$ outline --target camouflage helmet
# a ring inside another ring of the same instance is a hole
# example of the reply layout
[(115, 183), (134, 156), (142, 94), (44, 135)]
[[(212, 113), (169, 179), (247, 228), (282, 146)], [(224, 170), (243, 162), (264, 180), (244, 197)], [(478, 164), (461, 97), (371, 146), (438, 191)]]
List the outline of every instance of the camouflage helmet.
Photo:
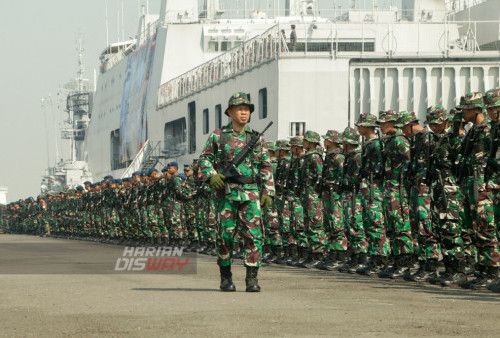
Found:
[(287, 140), (277, 140), (276, 143), (276, 150), (290, 150), (290, 147)]
[(397, 121), (396, 126), (397, 127), (401, 128), (413, 122), (418, 122), (418, 120), (416, 117), (415, 113), (412, 111), (403, 111), (399, 113), (399, 116)]
[(426, 123), (429, 124), (440, 124), (448, 120), (447, 112), (446, 111), (444, 107), (440, 105), (436, 105), (428, 108), (426, 114)]
[(464, 109), (472, 109), (479, 108), (483, 109), (484, 107), (484, 99), (482, 93), (478, 92), (471, 92), (461, 97), (459, 106), (457, 107), (463, 110)]
[(325, 140), (327, 140), (331, 142), (341, 144), (342, 142), (342, 134), (339, 132), (335, 130), (328, 130), (326, 134), (326, 135), (323, 136)]
[(367, 113), (364, 113), (360, 115), (358, 120), (355, 124), (355, 126), (360, 127), (358, 126), (373, 127), (377, 127), (377, 119), (375, 115)]
[(321, 140), (321, 138), (319, 134), (313, 131), (309, 131), (311, 130), (307, 131), (306, 132), (304, 136), (304, 140), (306, 140), (309, 142), (313, 143), (317, 143), (319, 144)]
[(486, 92), (484, 96), (484, 102), (487, 108), (499, 107), (500, 105), (500, 88), (495, 88), (497, 89), (491, 89)]
[(396, 111), (392, 110), (389, 110), (385, 111), (380, 111), (379, 113), (378, 124), (392, 121), (397, 122), (399, 115)]
[(230, 97), (228, 103), (228, 107), (225, 111), (225, 115), (228, 115), (228, 109), (232, 106), (236, 106), (244, 104), (248, 106), (250, 109), (251, 114), (254, 110), (254, 106), (255, 105), (251, 104), (250, 99), (246, 93), (242, 92), (237, 92)]
[(296, 137), (292, 137), (289, 142), (290, 146), (294, 146), (301, 147), (303, 146), (303, 137), (301, 136), (294, 136)]
[(354, 129), (350, 127), (347, 127), (343, 132), (342, 136), (344, 141), (351, 144), (359, 144), (359, 138), (360, 136), (358, 132)]
[(277, 150), (276, 147), (276, 146), (275, 142), (266, 142), (266, 147), (268, 151), (273, 151)]

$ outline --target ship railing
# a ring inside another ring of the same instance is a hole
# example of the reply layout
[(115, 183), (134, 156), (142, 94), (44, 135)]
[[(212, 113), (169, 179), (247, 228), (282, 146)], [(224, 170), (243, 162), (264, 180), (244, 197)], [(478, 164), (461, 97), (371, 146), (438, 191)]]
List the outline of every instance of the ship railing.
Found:
[(238, 46), (223, 54), (179, 76), (167, 82), (160, 86), (158, 94), (158, 109), (164, 106), (208, 87), (219, 83), (238, 74), (246, 71), (277, 58), (279, 53), (283, 51), (287, 48), (285, 42), (281, 39), (277, 24), (262, 34), (242, 43)]
[(117, 53), (112, 56), (101, 64), (101, 72), (103, 73), (111, 69), (125, 57), (131, 53), (136, 49), (137, 45), (142, 43), (152, 37), (156, 32), (158, 27), (159, 27), (163, 24), (161, 20), (157, 20), (147, 24), (147, 27), (143, 30), (138, 38), (137, 38), (135, 43), (133, 43), (126, 48), (121, 50)]
[(144, 159), (145, 159), (151, 150), (151, 148), (149, 140), (146, 140), (142, 147), (136, 155), (132, 162), (123, 173), (121, 178), (129, 177), (131, 176), (133, 172), (140, 170), (141, 167)]

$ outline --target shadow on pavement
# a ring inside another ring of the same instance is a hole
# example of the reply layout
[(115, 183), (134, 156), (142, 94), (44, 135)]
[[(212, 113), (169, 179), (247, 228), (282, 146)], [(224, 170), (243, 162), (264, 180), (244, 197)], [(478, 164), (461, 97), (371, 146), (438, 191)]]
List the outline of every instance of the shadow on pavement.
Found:
[(130, 290), (139, 291), (179, 291), (208, 292), (220, 292), (220, 290), (218, 289), (195, 288), (194, 288), (133, 288)]

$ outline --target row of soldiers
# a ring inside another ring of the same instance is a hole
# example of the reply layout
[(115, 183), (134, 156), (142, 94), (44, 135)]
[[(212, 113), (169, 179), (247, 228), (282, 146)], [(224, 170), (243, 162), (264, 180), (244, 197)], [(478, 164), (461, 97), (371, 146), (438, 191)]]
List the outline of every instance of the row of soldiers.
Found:
[[(446, 286), (457, 284), (467, 288), (500, 290), (499, 281), (500, 180), (498, 166), (498, 117), (500, 109), (500, 89), (485, 93), (470, 93), (461, 98), (460, 105), (448, 113), (442, 106), (429, 107), (426, 114), (426, 127), (421, 126), (413, 111), (381, 111), (378, 116), (363, 113), (355, 123), (356, 129), (348, 127), (342, 133), (331, 129), (322, 137), (314, 131), (307, 131), (304, 136), (268, 143), (268, 151), (273, 160), (276, 195), (272, 204), (264, 213), (262, 225), (265, 231), (264, 262), (371, 275), (387, 278), (403, 277), (410, 281), (421, 282), (425, 281)], [(216, 197), (198, 173), (197, 161), (191, 166), (185, 166), (185, 179), (177, 172), (178, 164), (173, 162), (159, 173), (155, 169), (146, 174), (137, 172), (129, 179), (113, 180), (109, 177), (99, 184), (88, 184), (68, 194), (41, 196), (35, 201), (13, 204), (3, 211), (0, 226), (13, 232), (34, 233), (51, 233), (98, 238), (114, 238), (175, 245), (191, 244), (196, 251), (215, 253)], [(438, 275), (438, 261), (442, 256), (446, 272)], [(241, 243), (234, 250), (242, 249)]]
[(208, 185), (201, 181), (198, 171), (198, 162), (194, 161), (192, 165), (184, 165), (184, 173), (178, 173), (178, 162), (172, 162), (162, 169), (161, 173), (155, 169), (145, 172), (134, 172), (131, 178), (115, 179), (111, 176), (106, 176), (103, 181), (96, 183), (87, 182), (75, 189), (38, 196), (36, 202), (33, 198), (11, 203), (1, 210), (0, 227), (14, 233), (48, 234), (69, 237), (85, 237), (103, 241), (136, 242), (143, 244), (165, 244), (187, 246), (193, 251), (201, 251), (215, 255), (215, 225), (216, 219), (215, 198)]
[[(459, 285), (466, 288), (500, 290), (499, 272), (500, 190), (498, 137), (498, 117), (500, 110), (500, 88), (485, 93), (470, 93), (461, 98), (460, 105), (448, 113), (442, 106), (431, 106), (426, 113), (426, 127), (421, 126), (414, 112), (381, 111), (378, 115), (362, 114), (356, 124), (357, 130), (349, 127), (342, 132), (330, 130), (323, 137), (324, 151), (319, 133), (307, 131), (303, 137), (295, 137), (288, 141), (282, 140), (267, 145), (275, 167), (276, 198), (273, 205), (265, 211), (264, 220), (266, 238), (263, 261), (297, 266), (371, 275), (387, 278), (404, 277), (407, 281), (428, 282), (444, 286)], [(441, 256), (445, 267), (444, 274), (438, 274), (438, 262)]]

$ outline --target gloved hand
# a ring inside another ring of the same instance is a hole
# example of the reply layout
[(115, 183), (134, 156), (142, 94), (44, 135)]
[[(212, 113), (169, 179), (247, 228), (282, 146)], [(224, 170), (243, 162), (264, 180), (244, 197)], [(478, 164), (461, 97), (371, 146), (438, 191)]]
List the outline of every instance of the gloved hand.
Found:
[(272, 203), (272, 199), (271, 197), (266, 195), (262, 195), (260, 199), (260, 204), (262, 209), (264, 210), (268, 208), (271, 204)]
[(214, 190), (219, 190), (223, 188), (224, 187), (224, 183), (223, 181), (225, 178), (225, 176), (221, 174), (216, 174), (210, 178), (209, 183), (210, 187)]

